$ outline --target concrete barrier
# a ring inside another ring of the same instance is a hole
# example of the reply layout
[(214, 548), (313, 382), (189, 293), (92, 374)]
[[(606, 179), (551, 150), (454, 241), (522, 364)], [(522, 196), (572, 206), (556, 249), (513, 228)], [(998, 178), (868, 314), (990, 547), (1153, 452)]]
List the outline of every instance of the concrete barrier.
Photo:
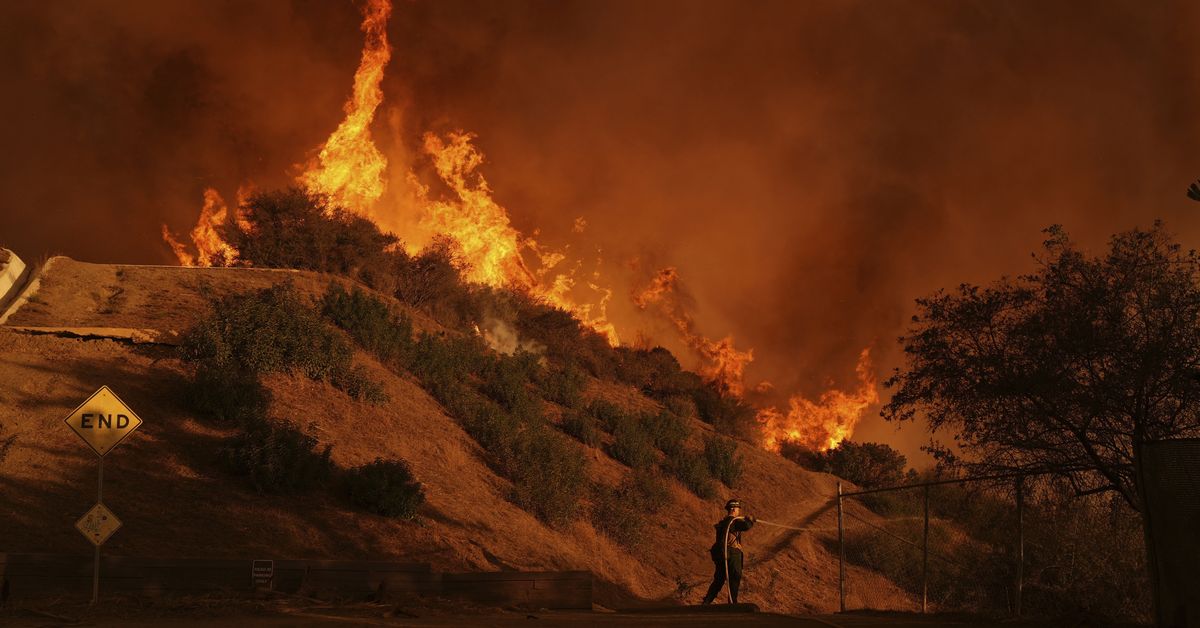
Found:
[[(592, 609), (592, 573), (587, 571), (448, 573), (433, 572), (430, 564), (377, 561), (207, 559), (102, 556), (100, 594), (153, 596), (221, 592), (250, 594), (261, 589), (315, 597), (384, 600), (407, 594), (455, 597), (485, 604), (558, 609)], [(38, 598), (63, 595), (85, 597), (91, 596), (93, 561), (91, 556), (48, 554), (0, 554), (0, 595), (1, 599)], [(261, 582), (255, 583), (255, 567), (260, 567)]]
[(21, 259), (13, 252), (7, 249), (0, 249), (0, 313), (3, 313), (20, 292), (29, 274), (29, 270)]

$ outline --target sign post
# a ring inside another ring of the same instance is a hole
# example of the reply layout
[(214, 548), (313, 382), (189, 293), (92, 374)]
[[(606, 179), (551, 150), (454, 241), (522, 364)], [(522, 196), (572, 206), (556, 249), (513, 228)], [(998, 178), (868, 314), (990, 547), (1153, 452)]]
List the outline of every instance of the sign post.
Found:
[(98, 601), (101, 545), (121, 526), (121, 522), (103, 503), (103, 483), (104, 457), (142, 424), (142, 420), (106, 386), (103, 386), (66, 417), (65, 422), (99, 457), (98, 468), (97, 503), (76, 523), (76, 527), (95, 547), (94, 560), (92, 605)]

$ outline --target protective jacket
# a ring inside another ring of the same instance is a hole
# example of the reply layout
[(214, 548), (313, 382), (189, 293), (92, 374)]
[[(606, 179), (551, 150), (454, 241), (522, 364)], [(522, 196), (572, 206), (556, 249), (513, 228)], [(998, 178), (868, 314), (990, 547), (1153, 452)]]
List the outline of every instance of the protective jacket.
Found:
[[(717, 558), (723, 554), (721, 544), (728, 538), (728, 550), (740, 552), (742, 548), (741, 539), (741, 533), (750, 529), (755, 523), (753, 518), (727, 516), (714, 525), (715, 531), (715, 540), (710, 550)], [(725, 535), (728, 527), (728, 537)]]

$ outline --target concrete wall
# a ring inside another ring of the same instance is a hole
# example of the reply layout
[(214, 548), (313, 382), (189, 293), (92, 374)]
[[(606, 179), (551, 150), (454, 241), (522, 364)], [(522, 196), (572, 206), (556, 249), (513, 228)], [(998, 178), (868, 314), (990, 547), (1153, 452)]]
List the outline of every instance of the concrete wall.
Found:
[(12, 251), (5, 249), (0, 249), (0, 313), (4, 310), (17, 295), (25, 280), (28, 270), (23, 261)]

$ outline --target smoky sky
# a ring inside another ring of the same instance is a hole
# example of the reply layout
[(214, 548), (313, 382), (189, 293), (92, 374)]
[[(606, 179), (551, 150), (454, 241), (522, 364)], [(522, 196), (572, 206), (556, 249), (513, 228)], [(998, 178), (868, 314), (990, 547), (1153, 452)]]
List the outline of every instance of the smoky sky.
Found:
[[(486, 2), (397, 0), (388, 32), (394, 49), (375, 131), (382, 147), (415, 146), (424, 131), (471, 130), (488, 159), (481, 169), (518, 228), (591, 263), (598, 256), (615, 293), (611, 312), (628, 339), (643, 331), (689, 359), (666, 324), (636, 310), (627, 297), (642, 268), (675, 265), (689, 290), (699, 331), (756, 350), (748, 383), (770, 379), (779, 393), (816, 394), (828, 385), (853, 386), (853, 365), (861, 348), (873, 344), (880, 376), (902, 362), (897, 343), (917, 297), (940, 288), (1029, 272), (1045, 226), (1061, 222), (1082, 245), (1099, 252), (1110, 234), (1163, 219), (1186, 247), (1200, 245), (1199, 207), (1182, 192), (1200, 173), (1197, 112), (1199, 14), (1186, 3), (945, 0), (804, 2)], [(165, 263), (173, 259), (158, 237), (160, 223), (186, 232), (210, 184), (229, 196), (244, 181), (266, 188), (285, 184), (341, 119), (362, 42), (354, 3), (209, 1), (111, 2), (8, 2), (0, 6), (0, 130), (0, 241), (28, 259), (59, 252), (87, 261)], [(855, 438), (887, 440), (911, 455), (927, 435), (868, 417)], [(577, 216), (588, 221), (583, 235), (570, 232)]]

